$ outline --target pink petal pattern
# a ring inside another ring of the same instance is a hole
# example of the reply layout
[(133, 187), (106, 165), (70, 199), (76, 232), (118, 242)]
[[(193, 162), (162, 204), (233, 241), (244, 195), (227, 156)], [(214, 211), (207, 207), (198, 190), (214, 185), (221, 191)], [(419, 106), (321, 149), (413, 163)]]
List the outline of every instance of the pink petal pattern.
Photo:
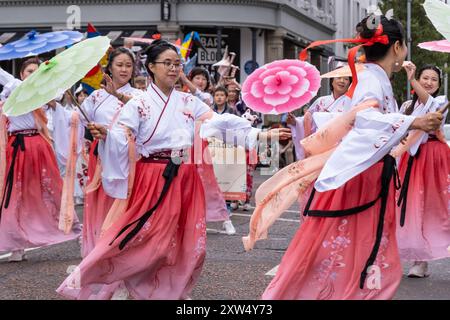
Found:
[(418, 46), (423, 49), (429, 50), (430, 51), (439, 52), (450, 53), (450, 41), (446, 40), (441, 40), (439, 41), (433, 41), (421, 43)]
[(321, 85), (321, 79), (320, 74), (316, 67), (304, 61), (284, 59), (267, 64), (256, 70), (247, 78), (242, 87), (242, 94), (244, 102), (253, 110), (259, 112), (267, 114), (267, 113), (278, 114), (292, 111), (301, 107), (307, 103), (316, 95)]

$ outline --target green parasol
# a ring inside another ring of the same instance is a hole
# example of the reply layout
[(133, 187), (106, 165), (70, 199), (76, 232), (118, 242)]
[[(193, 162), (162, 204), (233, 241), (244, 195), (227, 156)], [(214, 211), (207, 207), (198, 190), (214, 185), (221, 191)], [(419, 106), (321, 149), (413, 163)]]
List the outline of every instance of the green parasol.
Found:
[(41, 64), (38, 70), (31, 75), (16, 88), (6, 101), (3, 110), (6, 115), (11, 116), (17, 116), (25, 114), (39, 108), (63, 93), (86, 75), (102, 58), (109, 47), (110, 43), (110, 39), (104, 36), (87, 39), (78, 43), (47, 61)]
[(448, 40), (450, 41), (450, 6), (443, 2), (438, 0), (426, 0), (423, 5), (427, 15), (436, 29)]

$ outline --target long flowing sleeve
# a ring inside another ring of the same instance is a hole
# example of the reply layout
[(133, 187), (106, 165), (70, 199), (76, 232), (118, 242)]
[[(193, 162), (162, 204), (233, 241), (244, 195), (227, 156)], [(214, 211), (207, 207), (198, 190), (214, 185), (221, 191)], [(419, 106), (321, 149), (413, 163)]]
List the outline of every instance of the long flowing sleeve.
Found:
[(107, 194), (114, 198), (121, 199), (126, 199), (128, 190), (128, 178), (130, 167), (128, 152), (127, 128), (131, 130), (134, 136), (137, 136), (140, 124), (140, 118), (138, 108), (136, 104), (136, 100), (132, 99), (124, 106), (120, 115), (117, 123), (109, 130), (105, 140), (100, 140), (98, 149), (100, 158), (102, 162), (102, 186)]
[(337, 189), (353, 177), (367, 169), (388, 154), (393, 147), (397, 145), (406, 134), (415, 117), (403, 115), (398, 113), (387, 114), (383, 114), (373, 107), (359, 112), (356, 116), (355, 124), (353, 128), (343, 140), (327, 162), (315, 184), (317, 191), (322, 192), (333, 189)]
[(400, 143), (401, 139), (405, 137), (412, 123), (416, 117), (398, 113), (398, 107), (394, 97), (389, 79), (383, 69), (377, 65), (367, 64), (367, 70), (362, 73), (352, 100), (352, 107), (369, 100), (374, 100), (378, 102), (379, 108), (369, 108), (358, 112), (352, 129), (343, 139), (326, 163), (315, 184), (316, 191), (322, 192), (339, 188), (348, 181), (369, 168), (385, 156), (390, 153), (392, 148)]
[[(66, 165), (69, 155), (71, 148), (70, 132), (71, 128), (71, 122), (72, 116), (75, 111), (69, 110), (65, 108), (60, 104), (56, 102), (56, 107), (52, 114), (53, 120), (53, 138), (56, 156), (59, 164), (62, 164), (63, 172)], [(77, 154), (80, 154), (82, 150), (82, 144), (84, 136), (84, 126), (79, 122), (78, 129), (78, 133), (76, 141), (77, 146)], [(64, 175), (64, 172), (61, 173)]]
[[(78, 135), (76, 141), (78, 154), (81, 152), (84, 135), (84, 128), (87, 126), (88, 122), (84, 117), (78, 107), (73, 110), (70, 110), (65, 108), (58, 103), (53, 113), (53, 137), (55, 144), (55, 150), (59, 164), (60, 162), (64, 167), (68, 159), (69, 151), (73, 146), (70, 145), (69, 133), (71, 129), (71, 121), (73, 113), (78, 113), (79, 117)], [(95, 109), (96, 99), (98, 99), (97, 91), (96, 91), (85, 99), (81, 106), (87, 114), (88, 118), (92, 121), (94, 120), (93, 110)]]
[(15, 80), (16, 80), (13, 76), (6, 71), (4, 70), (0, 67), (0, 83), (3, 87), (4, 86), (9, 83)]
[(200, 129), (200, 134), (201, 138), (213, 137), (223, 141), (224, 143), (234, 145), (242, 146), (249, 150), (253, 149), (257, 150), (258, 140), (258, 134), (262, 130), (257, 128), (253, 128), (248, 120), (245, 119), (232, 114), (218, 114), (214, 113), (213, 117), (203, 122)]
[(322, 100), (326, 98), (327, 97), (321, 97), (317, 99), (313, 102), (313, 104), (306, 110), (312, 113), (319, 111), (320, 111), (320, 108), (323, 103)]
[(334, 112), (315, 112), (313, 115), (313, 119), (315, 126), (319, 129), (325, 126), (327, 123), (335, 118), (340, 115), (340, 113)]
[(201, 90), (197, 88), (194, 94), (194, 96), (200, 99), (201, 101), (209, 106), (211, 106), (213, 103), (213, 99), (211, 94), (207, 92), (202, 92)]
[[(427, 103), (416, 108), (412, 114), (414, 116), (421, 116), (426, 114), (426, 113), (438, 111), (448, 103), (448, 99), (444, 96), (440, 96), (435, 98), (430, 95)], [(423, 132), (418, 140), (412, 144), (408, 151), (411, 155), (415, 156), (420, 146), (420, 145), (427, 142), (429, 137), (429, 133)], [(443, 120), (441, 127), (441, 130), (443, 130), (444, 122)], [(443, 116), (445, 117), (447, 113)]]
[[(93, 93), (86, 98), (83, 102), (80, 107), (85, 111), (87, 116), (90, 121), (94, 121), (94, 112), (96, 104), (98, 99), (98, 91), (94, 91)], [(80, 114), (80, 118), (82, 126), (87, 126), (88, 122), (82, 114), (80, 110), (80, 108), (76, 107), (74, 112), (78, 112)]]
[(13, 77), (13, 76), (4, 70), (0, 67), (0, 85), (4, 86), (3, 87), (3, 91), (0, 94), (0, 99), (1, 101), (6, 100), (15, 88), (19, 86), (20, 85), (22, 81)]
[[(258, 134), (262, 129), (253, 128), (250, 121), (246, 119), (233, 114), (226, 113), (224, 114), (220, 114), (214, 113), (212, 117), (204, 121), (203, 122), (200, 127), (200, 137), (204, 139), (211, 137), (217, 138), (227, 144), (244, 147), (248, 150), (257, 150), (258, 144)], [(198, 119), (211, 110), (204, 102), (197, 98), (192, 99), (193, 104), (192, 109), (194, 119)]]

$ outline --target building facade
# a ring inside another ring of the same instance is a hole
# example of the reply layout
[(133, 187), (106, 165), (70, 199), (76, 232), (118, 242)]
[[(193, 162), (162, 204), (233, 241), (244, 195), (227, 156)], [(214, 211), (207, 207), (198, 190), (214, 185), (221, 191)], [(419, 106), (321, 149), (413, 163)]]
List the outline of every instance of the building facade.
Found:
[[(183, 37), (191, 31), (197, 31), (206, 50), (195, 48), (199, 64), (211, 70), (213, 64), (220, 60), (224, 50), (228, 46), (229, 50), (236, 53), (234, 64), (240, 67), (237, 77), (241, 84), (255, 67), (280, 59), (296, 59), (300, 51), (312, 41), (355, 37), (355, 25), (364, 17), (375, 10), (381, 0), (0, 0), (0, 45), (17, 40), (33, 29), (40, 32), (73, 29), (85, 32), (88, 23), (92, 23), (100, 33), (109, 37), (115, 47), (123, 44), (123, 37), (149, 37), (159, 32), (164, 39), (173, 40)], [(311, 50), (311, 61), (323, 73), (329, 71), (328, 60), (330, 55), (346, 60), (349, 44), (338, 43)], [(19, 61), (0, 61), (0, 65), (18, 76)], [(329, 94), (329, 82), (324, 80), (318, 96)], [(52, 56), (55, 52), (41, 55), (42, 60)], [(450, 0), (441, 0), (447, 4)]]
[[(336, 33), (335, 35), (336, 39), (345, 38), (351, 38), (355, 36), (356, 32), (356, 25), (366, 16), (374, 11), (377, 7), (380, 0), (339, 0), (339, 5), (335, 8), (336, 18)], [(348, 51), (349, 45), (350, 44), (338, 43), (335, 49), (335, 55), (340, 58), (346, 59)]]
[[(251, 70), (251, 63), (254, 59), (259, 66), (272, 61), (285, 58), (296, 58), (300, 50), (313, 40), (334, 38), (337, 25), (335, 20), (336, 0), (145, 0), (53, 0), (0, 0), (0, 43), (5, 43), (19, 38), (32, 29), (43, 32), (53, 30), (72, 28), (85, 32), (87, 23), (91, 23), (103, 34), (109, 36), (115, 45), (121, 45), (124, 36), (148, 37), (155, 33), (161, 33), (163, 38), (173, 40), (181, 38), (190, 31), (198, 31), (206, 50), (198, 52), (199, 63), (207, 67), (220, 60), (220, 56), (226, 46), (237, 54), (235, 62), (240, 68), (239, 79), (243, 81)], [(334, 45), (324, 49), (314, 50), (311, 55), (312, 62), (323, 71), (327, 71), (327, 57), (333, 54)]]

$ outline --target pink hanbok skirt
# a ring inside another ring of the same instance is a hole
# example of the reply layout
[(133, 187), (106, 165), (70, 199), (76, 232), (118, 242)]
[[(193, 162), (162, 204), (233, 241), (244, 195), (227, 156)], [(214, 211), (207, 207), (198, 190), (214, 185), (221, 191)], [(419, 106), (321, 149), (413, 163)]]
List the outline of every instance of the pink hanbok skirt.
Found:
[[(373, 299), (391, 299), (400, 283), (402, 272), (396, 240), (395, 201), (394, 181), (391, 179), (380, 246), (374, 263), (367, 269), (368, 273), (363, 289), (360, 289), (360, 276), (372, 251), (375, 242), (380, 214), (381, 198), (370, 208), (357, 214), (340, 217), (319, 217), (307, 216), (291, 242), (282, 260), (276, 275), (263, 294), (262, 298), (274, 300)], [(366, 171), (353, 178), (340, 188), (321, 193), (317, 191), (309, 210), (341, 210), (360, 206), (376, 199), (380, 192), (383, 162), (378, 162)]]
[(138, 161), (136, 165), (136, 175), (127, 211), (110, 227), (98, 241), (95, 247), (81, 262), (72, 274), (62, 284), (56, 291), (66, 297), (74, 299), (88, 299), (109, 284), (121, 281), (133, 299), (186, 299), (189, 295), (199, 277), (205, 259), (206, 249), (205, 199), (201, 181), (195, 164), (182, 164), (165, 197), (157, 209), (139, 232), (123, 249), (119, 251), (119, 245), (124, 234), (110, 245), (111, 242), (125, 226), (139, 218), (157, 202), (165, 180), (162, 175), (167, 163), (151, 163)]
[[(450, 243), (450, 150), (446, 144), (437, 140), (433, 140), (421, 145), (418, 156), (413, 161), (408, 191), (406, 206), (405, 225), (397, 229), (397, 237), (401, 260), (409, 261), (427, 261), (450, 257), (448, 250)], [(407, 153), (401, 160), (399, 168), (400, 176), (404, 177), (407, 167), (409, 156)], [(400, 207), (396, 212), (400, 216)]]
[[(81, 251), (83, 257), (87, 256), (93, 249), (100, 235), (102, 226), (107, 214), (113, 203), (114, 199), (106, 194), (100, 182), (100, 186), (95, 190), (85, 194), (83, 221), (83, 230), (82, 247)], [(88, 179), (87, 186), (92, 182), (97, 164), (97, 156), (93, 154), (99, 140), (95, 140), (91, 145), (89, 156), (88, 171)]]
[[(0, 251), (8, 251), (19, 250), (34, 247), (46, 246), (71, 240), (77, 238), (81, 232), (78, 220), (75, 213), (73, 229), (68, 235), (58, 229), (59, 218), (63, 181), (60, 175), (55, 155), (49, 143), (40, 134), (27, 134), (23, 138), (25, 150), (18, 150), (15, 162), (11, 197), (7, 208), (2, 208), (0, 224)], [(9, 136), (6, 152), (6, 176), (11, 166), (14, 147), (13, 146), (16, 136)]]

